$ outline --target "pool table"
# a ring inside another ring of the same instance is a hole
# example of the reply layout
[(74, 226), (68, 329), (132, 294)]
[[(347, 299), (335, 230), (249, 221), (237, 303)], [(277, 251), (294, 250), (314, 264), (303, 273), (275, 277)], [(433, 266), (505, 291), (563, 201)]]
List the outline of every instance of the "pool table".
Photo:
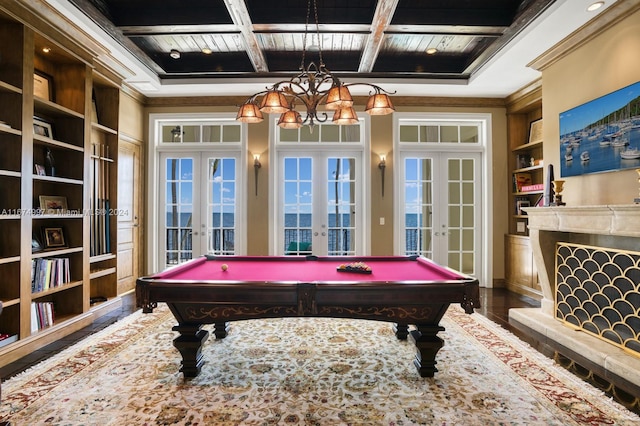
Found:
[[(438, 324), (451, 303), (459, 303), (469, 315), (480, 305), (478, 281), (423, 257), (414, 256), (366, 257), (268, 256), (205, 256), (187, 262), (151, 276), (138, 278), (136, 285), (137, 304), (146, 313), (152, 312), (159, 302), (166, 303), (179, 324), (172, 328), (180, 334), (174, 341), (174, 345), (182, 355), (181, 371), (185, 377), (196, 377), (203, 366), (202, 345), (210, 334), (201, 327), (206, 324), (213, 324), (213, 332), (218, 340), (227, 336), (228, 321), (280, 317), (337, 317), (395, 322), (394, 329), (397, 339), (411, 338), (417, 348), (414, 363), (421, 377), (432, 377), (437, 370), (435, 356), (444, 343), (437, 333), (445, 329)], [(344, 266), (355, 266), (356, 262), (364, 263), (371, 271), (344, 271)]]

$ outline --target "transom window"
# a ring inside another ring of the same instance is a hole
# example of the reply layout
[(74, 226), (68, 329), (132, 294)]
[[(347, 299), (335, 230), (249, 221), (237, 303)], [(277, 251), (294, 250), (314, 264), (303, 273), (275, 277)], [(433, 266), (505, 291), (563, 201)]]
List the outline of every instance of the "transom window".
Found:
[(242, 135), (242, 128), (241, 124), (234, 123), (214, 124), (210, 122), (202, 122), (186, 123), (176, 122), (172, 123), (164, 122), (160, 126), (161, 144), (168, 144), (195, 143), (240, 143)]
[(313, 128), (307, 126), (303, 126), (299, 129), (287, 129), (277, 128), (278, 133), (277, 141), (284, 144), (289, 143), (361, 143), (361, 124), (345, 126), (328, 123), (316, 124)]
[(403, 123), (399, 125), (399, 143), (419, 143), (438, 144), (442, 143), (461, 144), (476, 144), (480, 143), (480, 129), (481, 123), (467, 122), (457, 122), (445, 121), (441, 122), (431, 121), (428, 124), (424, 123)]

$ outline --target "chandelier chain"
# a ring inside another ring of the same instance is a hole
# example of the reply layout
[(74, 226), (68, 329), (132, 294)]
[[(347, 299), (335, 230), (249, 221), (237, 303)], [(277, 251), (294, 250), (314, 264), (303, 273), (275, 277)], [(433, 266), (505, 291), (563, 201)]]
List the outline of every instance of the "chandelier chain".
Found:
[(322, 70), (325, 66), (323, 61), (322, 50), (322, 41), (320, 37), (319, 27), (319, 23), (317, 7), (317, 0), (313, 0), (314, 8), (314, 14), (316, 29), (316, 35), (318, 44), (319, 54), (319, 65)]
[(304, 70), (305, 68), (306, 47), (307, 41), (307, 37), (309, 21), (310, 9), (310, 1), (312, 0), (308, 0), (306, 15), (305, 24), (305, 30), (303, 36), (303, 45), (301, 62), (300, 66), (300, 70)]
[[(341, 125), (358, 124), (359, 120), (353, 106), (353, 100), (348, 88), (357, 85), (370, 87), (371, 91), (365, 107), (365, 112), (371, 115), (384, 115), (392, 113), (395, 109), (388, 95), (391, 93), (374, 84), (360, 82), (343, 84), (338, 77), (329, 71), (324, 63), (319, 25), (317, 0), (307, 0), (307, 6), (300, 72), (288, 80), (279, 81), (264, 90), (250, 96), (239, 109), (236, 119), (242, 122), (255, 123), (263, 120), (263, 113), (281, 113), (278, 126), (288, 129), (296, 129), (305, 124), (313, 129), (314, 124), (328, 122), (327, 112), (317, 110), (321, 104), (327, 111), (334, 111), (333, 123)], [(312, 1), (318, 48), (318, 63), (311, 61), (307, 66), (306, 59)], [(303, 120), (300, 112), (296, 110), (296, 101), (303, 105), (307, 116)], [(261, 100), (258, 105), (259, 96)]]

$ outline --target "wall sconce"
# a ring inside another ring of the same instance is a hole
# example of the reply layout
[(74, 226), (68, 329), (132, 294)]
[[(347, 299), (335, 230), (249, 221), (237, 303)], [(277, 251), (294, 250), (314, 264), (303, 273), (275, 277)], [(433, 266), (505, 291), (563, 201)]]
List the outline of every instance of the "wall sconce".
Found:
[(384, 197), (384, 193), (385, 181), (384, 179), (385, 175), (386, 162), (384, 154), (380, 154), (380, 161), (378, 165), (379, 170), (380, 168), (381, 174), (381, 187), (382, 197)]
[(260, 155), (255, 153), (254, 158), (254, 163), (255, 183), (255, 194), (257, 197), (258, 193), (258, 172), (261, 167), (261, 164), (259, 160)]

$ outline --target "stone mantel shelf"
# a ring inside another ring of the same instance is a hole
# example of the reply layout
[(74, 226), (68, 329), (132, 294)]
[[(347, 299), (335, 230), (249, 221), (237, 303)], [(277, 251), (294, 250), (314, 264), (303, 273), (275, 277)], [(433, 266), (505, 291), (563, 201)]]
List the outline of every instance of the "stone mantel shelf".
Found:
[(630, 204), (628, 205), (569, 206), (539, 207), (524, 208), (528, 216), (528, 225), (530, 230), (569, 232), (605, 235), (640, 237), (640, 204)]

